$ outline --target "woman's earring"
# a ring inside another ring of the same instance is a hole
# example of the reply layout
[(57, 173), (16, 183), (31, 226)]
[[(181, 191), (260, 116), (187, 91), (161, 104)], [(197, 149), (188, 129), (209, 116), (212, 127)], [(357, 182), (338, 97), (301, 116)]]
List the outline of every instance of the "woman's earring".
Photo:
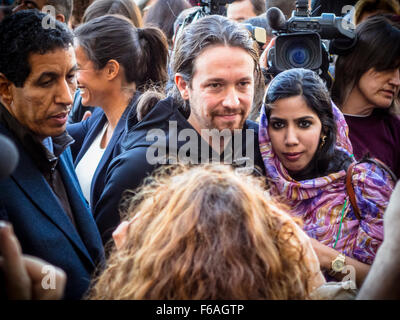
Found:
[(321, 141), (320, 148), (322, 148), (324, 146), (327, 136), (325, 135), (321, 137)]

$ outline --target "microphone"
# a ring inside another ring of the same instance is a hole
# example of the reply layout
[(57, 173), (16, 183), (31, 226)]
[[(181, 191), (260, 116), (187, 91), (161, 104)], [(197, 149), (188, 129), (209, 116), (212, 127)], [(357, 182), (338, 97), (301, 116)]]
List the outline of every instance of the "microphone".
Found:
[(277, 31), (286, 29), (286, 20), (285, 16), (281, 10), (276, 7), (272, 7), (267, 10), (266, 15), (267, 20), (269, 25), (272, 29)]
[(10, 139), (5, 136), (0, 134), (0, 180), (8, 177), (15, 169), (18, 163), (19, 159), (19, 154), (17, 149), (14, 143)]

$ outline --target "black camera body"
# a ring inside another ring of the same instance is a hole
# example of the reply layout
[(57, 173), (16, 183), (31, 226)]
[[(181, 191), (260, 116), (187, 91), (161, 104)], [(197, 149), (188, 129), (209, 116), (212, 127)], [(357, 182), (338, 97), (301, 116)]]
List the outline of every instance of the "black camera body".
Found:
[[(313, 17), (308, 13), (308, 0), (298, 0), (296, 3), (296, 9), (293, 13), (291, 18), (286, 21), (283, 14), (276, 8), (270, 8), (267, 12), (267, 18), (269, 15), (270, 24), (276, 35), (275, 43), (268, 53), (268, 72), (274, 76), (285, 70), (293, 68), (304, 68), (313, 70), (320, 74), (322, 78), (328, 82), (332, 82), (332, 78), (328, 72), (330, 58), (330, 54), (336, 54), (341, 51), (351, 48), (355, 42), (355, 36), (354, 27), (346, 20), (342, 17), (337, 17), (331, 13), (324, 13), (318, 17)], [(322, 39), (331, 40), (329, 43), (329, 51)]]
[(232, 3), (236, 0), (199, 0), (199, 4), (201, 7), (203, 12), (207, 15), (217, 14), (221, 14), (221, 7), (226, 6), (224, 5)]

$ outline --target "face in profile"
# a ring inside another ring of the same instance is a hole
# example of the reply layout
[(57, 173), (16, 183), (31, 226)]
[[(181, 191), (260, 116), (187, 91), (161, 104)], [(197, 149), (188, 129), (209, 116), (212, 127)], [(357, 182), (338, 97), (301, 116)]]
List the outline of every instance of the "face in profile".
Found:
[(302, 96), (296, 96), (287, 98), (280, 99), (273, 103), (269, 120), (268, 131), (271, 141), (273, 149), (279, 159), (285, 168), (291, 173), (298, 173), (305, 168), (309, 164), (318, 148), (320, 143), (322, 125), (318, 116), (306, 103)]
[(183, 98), (189, 101), (191, 112), (188, 121), (199, 133), (201, 129), (216, 129), (220, 130), (227, 129), (241, 129), (250, 111), (253, 100), (254, 92), (254, 69), (255, 67), (253, 59), (248, 52), (241, 48), (218, 45), (207, 48), (196, 58), (194, 65), (194, 73), (191, 83), (186, 83), (178, 73), (176, 79), (177, 85)]
[(76, 62), (75, 55), (72, 45), (67, 49), (59, 48), (44, 54), (32, 53), (28, 59), (31, 71), (24, 84), (23, 87), (17, 87), (11, 84), (11, 97), (12, 103), (6, 107), (12, 115), (24, 126), (28, 128), (40, 138), (52, 137), (60, 135), (65, 131), (68, 114), (71, 108), (76, 87)]
[(84, 50), (80, 45), (75, 50), (78, 69), (77, 78), (78, 83), (78, 87), (80, 91), (82, 99), (82, 104), (85, 106), (102, 106), (103, 97), (106, 95), (107, 83), (105, 79), (105, 70), (97, 70), (94, 64), (87, 56)]
[(374, 107), (383, 108), (389, 108), (391, 105), (394, 99), (398, 96), (400, 87), (400, 68), (396, 68), (378, 72), (374, 69), (370, 69), (362, 75), (358, 83), (355, 88), (359, 93), (359, 96), (363, 99), (366, 105), (370, 105)]

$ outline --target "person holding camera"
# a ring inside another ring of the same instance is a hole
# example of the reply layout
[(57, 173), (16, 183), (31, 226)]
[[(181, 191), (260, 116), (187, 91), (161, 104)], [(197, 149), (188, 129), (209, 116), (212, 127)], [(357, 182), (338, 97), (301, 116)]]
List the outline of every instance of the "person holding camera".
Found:
[(396, 176), (400, 178), (400, 120), (398, 116), (400, 84), (400, 16), (392, 15), (370, 17), (356, 27), (357, 41), (354, 47), (349, 53), (338, 57), (335, 69), (335, 79), (331, 93), (333, 100), (344, 114), (349, 128), (349, 137), (354, 149), (355, 158), (359, 159), (368, 154), (379, 159), (389, 166)]
[[(347, 135), (347, 126), (342, 114), (332, 103), (326, 86), (315, 72), (305, 69), (290, 69), (279, 74), (273, 79), (268, 88), (265, 99), (265, 106), (262, 110), (259, 135), (260, 147), (272, 196), (289, 206), (292, 215), (303, 219), (304, 223), (303, 229), (313, 239), (313, 245), (328, 279), (342, 279), (348, 271), (359, 287), (366, 276), (375, 256), (376, 252), (383, 240), (383, 214), (388, 203), (394, 184), (389, 174), (380, 166), (368, 162), (356, 164), (352, 156), (352, 147)], [(350, 193), (352, 189), (355, 196), (352, 200)], [(349, 178), (350, 186), (346, 185)]]

